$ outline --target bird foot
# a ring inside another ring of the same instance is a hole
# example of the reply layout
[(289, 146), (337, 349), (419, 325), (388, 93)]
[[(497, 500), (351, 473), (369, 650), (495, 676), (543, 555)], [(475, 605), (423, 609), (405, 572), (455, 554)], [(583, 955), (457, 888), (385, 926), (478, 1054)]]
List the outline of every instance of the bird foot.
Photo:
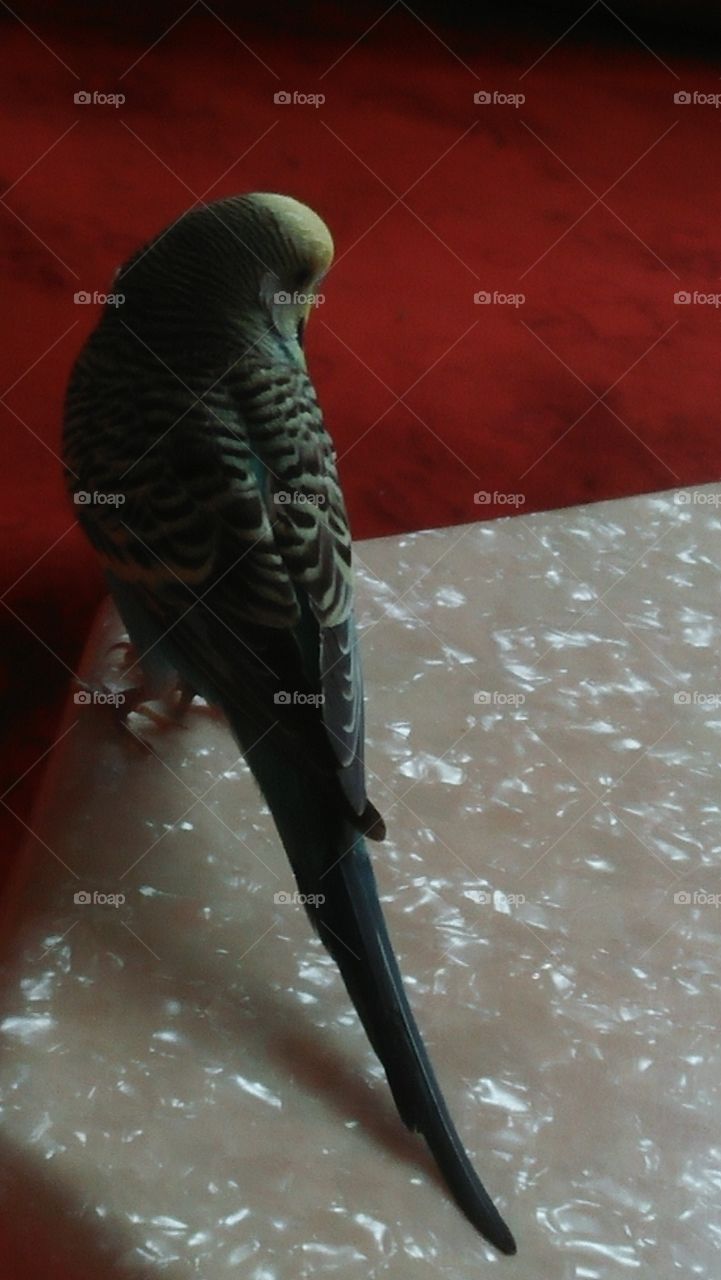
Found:
[[(130, 713), (140, 715), (151, 722), (158, 730), (165, 731), (176, 728), (186, 728), (181, 722), (194, 696), (194, 691), (180, 682), (159, 699), (150, 694), (143, 686), (132, 687), (123, 691), (124, 702), (121, 711), (121, 722), (126, 722)], [(158, 711), (150, 702), (159, 702), (163, 705)]]
[[(194, 689), (179, 677), (160, 690), (149, 690), (144, 683), (141, 660), (136, 647), (128, 638), (114, 642), (107, 650), (108, 655), (120, 650), (121, 656), (117, 664), (117, 683), (92, 685), (76, 677), (77, 691), (74, 696), (76, 703), (108, 706), (114, 712), (117, 723), (129, 732), (134, 742), (146, 750), (155, 754), (151, 745), (138, 729), (128, 722), (133, 714), (148, 722), (161, 734), (172, 729), (188, 727), (182, 723), (196, 695)], [(210, 704), (204, 702), (198, 710), (215, 718), (223, 716), (221, 712)], [(124, 687), (123, 682), (129, 678), (133, 681)]]
[[(148, 691), (143, 683), (141, 658), (134, 643), (129, 638), (114, 642), (106, 652), (123, 651), (119, 664), (119, 675), (121, 679), (132, 673), (139, 681), (119, 691), (123, 698), (121, 721), (125, 722), (130, 714), (135, 713), (143, 716), (162, 731), (179, 726), (195, 696), (195, 691), (178, 677), (175, 682), (168, 683), (167, 687), (157, 692)], [(148, 704), (152, 702), (162, 703), (162, 709), (158, 710)]]
[[(95, 685), (75, 677), (77, 689), (73, 700), (80, 705), (102, 705), (111, 709), (119, 726), (128, 730), (134, 742), (146, 750), (155, 753), (150, 743), (127, 722), (133, 713), (147, 720), (160, 732), (186, 727), (181, 722), (195, 695), (193, 690), (180, 681), (159, 697), (145, 688), (142, 684), (125, 688), (113, 687), (104, 683)], [(150, 702), (158, 702), (162, 705), (158, 708)]]

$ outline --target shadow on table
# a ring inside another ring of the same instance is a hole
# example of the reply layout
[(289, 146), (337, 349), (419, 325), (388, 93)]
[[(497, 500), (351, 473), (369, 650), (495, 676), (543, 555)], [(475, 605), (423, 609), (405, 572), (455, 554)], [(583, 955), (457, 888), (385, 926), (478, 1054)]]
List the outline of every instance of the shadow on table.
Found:
[[(4, 1280), (101, 1280), (147, 1280), (157, 1274), (157, 1266), (134, 1263), (127, 1256), (138, 1241), (131, 1227), (112, 1217), (100, 1218), (91, 1205), (85, 1203), (63, 1183), (51, 1161), (43, 1161), (40, 1150), (35, 1160), (22, 1148), (4, 1136), (0, 1140), (0, 1161), (3, 1171), (0, 1187), (0, 1270)], [(172, 1267), (162, 1272), (172, 1280), (175, 1273)]]

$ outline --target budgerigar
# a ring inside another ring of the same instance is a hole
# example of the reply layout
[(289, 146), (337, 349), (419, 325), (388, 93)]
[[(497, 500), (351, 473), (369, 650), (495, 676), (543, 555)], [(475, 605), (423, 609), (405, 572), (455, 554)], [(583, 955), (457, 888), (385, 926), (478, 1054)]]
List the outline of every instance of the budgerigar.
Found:
[(390, 1085), (400, 1116), (408, 1127), (423, 1134), (458, 1205), (483, 1235), (504, 1253), (515, 1253), (514, 1239), (483, 1187), (454, 1128), (407, 999), (382, 913), (364, 836), (382, 840), (385, 824), (366, 796), (362, 675), (354, 626), (350, 533), (333, 450), (306, 366), (302, 336), (314, 293), (333, 256), (332, 239), (322, 219), (295, 199), (274, 193), (227, 198), (185, 214), (127, 261), (116, 277), (113, 295), (76, 363), (67, 394), (63, 453), (70, 491), (90, 496), (76, 508), (84, 529), (100, 556), (113, 597), (139, 655), (150, 692), (175, 679), (222, 710), (273, 815), (312, 923), (334, 959)]

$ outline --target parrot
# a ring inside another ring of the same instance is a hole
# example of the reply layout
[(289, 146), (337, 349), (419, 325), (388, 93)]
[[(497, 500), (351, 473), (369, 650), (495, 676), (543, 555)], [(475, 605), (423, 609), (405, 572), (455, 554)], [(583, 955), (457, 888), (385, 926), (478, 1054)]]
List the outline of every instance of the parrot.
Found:
[(333, 959), (385, 1075), (402, 1122), (425, 1139), (454, 1201), (483, 1237), (505, 1255), (517, 1252), (513, 1236), (485, 1189), (454, 1126), (407, 997), (381, 905), (367, 842), (385, 838), (385, 823), (365, 792), (363, 680), (355, 622), (350, 529), (333, 446), (307, 367), (303, 335), (317, 292), (335, 254), (331, 234), (320, 215), (290, 196), (271, 192), (236, 195), (188, 209), (120, 266), (97, 323), (74, 364), (65, 396), (62, 455), (66, 483), (82, 528), (99, 557), (107, 584), (142, 668), (143, 686), (150, 697), (174, 684), (189, 698), (198, 695), (223, 714), (272, 816), (313, 927)]

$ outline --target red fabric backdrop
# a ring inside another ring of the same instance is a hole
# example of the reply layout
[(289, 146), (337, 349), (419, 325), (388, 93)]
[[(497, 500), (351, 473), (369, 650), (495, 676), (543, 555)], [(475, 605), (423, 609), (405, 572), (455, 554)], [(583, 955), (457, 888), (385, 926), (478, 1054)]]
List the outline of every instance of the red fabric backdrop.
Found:
[[(674, 293), (720, 291), (718, 109), (697, 96), (719, 92), (718, 67), (698, 54), (675, 52), (670, 34), (634, 32), (602, 5), (554, 44), (576, 13), (533, 33), (444, 28), (400, 3), (315, 28), (296, 17), (294, 34), (247, 25), (226, 5), (218, 18), (202, 6), (145, 12), (144, 30), (82, 29), (49, 23), (38, 7), (3, 23), (1, 228), (8, 253), (4, 276), (2, 542), (0, 566), (1, 689), (6, 731), (1, 819), (6, 848), (22, 831), (42, 754), (51, 747), (59, 704), (101, 593), (100, 577), (63, 497), (58, 456), (62, 395), (72, 361), (97, 317), (97, 306), (74, 303), (75, 292), (107, 292), (115, 267), (133, 248), (193, 203), (252, 188), (289, 191), (318, 209), (333, 229), (339, 257), (308, 330), (309, 361), (337, 447), (355, 535), (360, 537), (471, 520), (714, 479), (718, 476), (718, 309), (711, 303), (675, 304)], [(125, 95), (121, 106), (73, 101), (78, 92)], [(279, 92), (325, 95), (322, 105), (274, 102)], [(516, 296), (517, 304), (473, 301), (482, 292)], [(493, 100), (493, 94), (525, 95), (522, 104)]]

